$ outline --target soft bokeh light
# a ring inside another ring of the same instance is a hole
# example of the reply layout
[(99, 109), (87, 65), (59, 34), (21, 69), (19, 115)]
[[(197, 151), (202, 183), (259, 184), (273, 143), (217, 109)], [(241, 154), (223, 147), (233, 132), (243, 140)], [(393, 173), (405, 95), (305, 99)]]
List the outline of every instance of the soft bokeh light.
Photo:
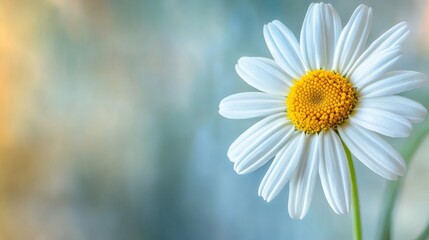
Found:
[[(273, 0), (267, 1), (190, 1), (167, 0), (160, 1), (138, 0), (111, 1), (95, 0), (3, 0), (0, 9), (0, 164), (0, 239), (210, 239), (348, 239), (351, 235), (350, 215), (338, 216), (328, 207), (319, 183), (308, 216), (302, 221), (291, 220), (287, 212), (287, 188), (269, 205), (257, 196), (257, 187), (267, 167), (245, 176), (235, 174), (226, 154), (229, 144), (254, 121), (231, 121), (218, 116), (218, 103), (224, 96), (251, 89), (235, 74), (234, 65), (240, 56), (269, 56), (262, 34), (262, 25), (274, 19), (282, 20), (297, 36), (310, 1)], [(374, 8), (374, 21), (370, 41), (401, 20), (409, 21), (412, 30), (398, 68), (419, 71), (429, 75), (429, 3), (423, 0), (405, 1), (329, 1), (338, 9), (344, 25), (357, 5), (364, 3)], [(416, 237), (429, 220), (429, 198), (425, 185), (429, 180), (428, 141), (424, 141), (410, 166), (399, 199), (394, 221), (396, 240)], [(357, 168), (365, 239), (377, 238), (386, 181), (358, 163)], [(429, 106), (429, 88), (414, 91), (406, 95)], [(406, 139), (392, 141), (401, 151), (408, 147)], [(429, 124), (426, 120), (413, 131), (423, 131)]]

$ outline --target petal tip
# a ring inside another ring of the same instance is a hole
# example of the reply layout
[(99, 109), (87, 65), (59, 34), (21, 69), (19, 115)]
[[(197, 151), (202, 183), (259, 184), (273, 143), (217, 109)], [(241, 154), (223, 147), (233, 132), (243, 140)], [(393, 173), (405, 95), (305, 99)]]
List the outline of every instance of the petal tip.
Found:
[(404, 176), (406, 172), (406, 166), (405, 165), (401, 165), (401, 166), (402, 167), (398, 168), (397, 175), (400, 176)]
[[(228, 159), (232, 162), (235, 163), (236, 159), (233, 153), (233, 150), (232, 145), (228, 150), (227, 155)], [(234, 167), (235, 169), (235, 166)]]
[(276, 19), (272, 21), (271, 24), (277, 25), (278, 24), (284, 24), (282, 22)]
[(265, 201), (268, 203), (272, 201), (272, 200), (276, 197), (272, 195), (274, 194), (270, 194), (270, 195), (265, 197)]
[(240, 164), (237, 163), (239, 162), (233, 162), (235, 163), (234, 166), (234, 171), (239, 175), (243, 175), (251, 172), (251, 170), (250, 169), (245, 167), (243, 168), (244, 167)]
[(237, 65), (242, 65), (243, 63), (250, 62), (248, 61), (252, 58), (247, 56), (243, 56), (241, 57), (240, 57), (237, 63), (239, 64)]

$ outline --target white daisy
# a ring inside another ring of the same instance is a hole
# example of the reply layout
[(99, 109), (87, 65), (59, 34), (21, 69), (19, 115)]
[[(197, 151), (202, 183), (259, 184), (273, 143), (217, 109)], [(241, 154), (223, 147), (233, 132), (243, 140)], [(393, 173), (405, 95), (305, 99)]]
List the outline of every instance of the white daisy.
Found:
[(405, 173), (405, 163), (400, 154), (383, 139), (379, 134), (391, 137), (408, 137), (413, 123), (421, 122), (426, 117), (426, 110), (424, 106), (414, 101), (394, 94), (420, 87), (427, 83), (423, 74), (410, 71), (392, 71), (392, 66), (401, 56), (401, 45), (409, 31), (406, 23), (402, 22), (394, 26), (378, 38), (365, 50), (365, 46), (370, 28), (372, 17), (372, 9), (362, 4), (357, 8), (344, 28), (336, 11), (330, 4), (320, 3), (312, 3), (309, 8), (303, 23), (299, 42), (288, 28), (277, 20), (265, 25), (263, 31), (265, 40), (273, 59), (254, 57), (241, 57), (236, 66), (237, 73), (248, 84), (261, 91), (234, 94), (221, 100), (219, 112), (222, 116), (233, 119), (243, 119), (257, 117), (265, 117), (239, 136), (231, 146), (227, 155), (233, 163), (235, 171), (240, 174), (252, 172), (274, 158), (268, 171), (261, 182), (258, 193), (269, 203), (289, 181), (289, 213), (292, 218), (302, 219), (308, 211), (318, 173), (327, 200), (334, 211), (338, 214), (349, 212), (350, 203), (350, 180), (346, 155), (342, 143), (346, 145), (354, 156), (374, 172), (387, 179), (393, 180)]

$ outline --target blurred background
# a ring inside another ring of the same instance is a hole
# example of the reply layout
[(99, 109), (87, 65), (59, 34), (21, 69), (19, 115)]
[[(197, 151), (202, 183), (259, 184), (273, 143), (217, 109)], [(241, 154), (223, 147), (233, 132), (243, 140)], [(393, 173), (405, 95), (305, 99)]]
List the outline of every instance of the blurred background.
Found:
[[(265, 1), (224, 0), (220, 1), (176, 0), (72, 0), (0, 0), (0, 239), (70, 240), (162, 239), (350, 239), (352, 228), (350, 215), (337, 216), (329, 207), (318, 182), (309, 214), (301, 221), (291, 220), (287, 211), (287, 188), (269, 205), (257, 196), (258, 185), (268, 167), (264, 167), (249, 175), (240, 176), (235, 173), (226, 155), (229, 144), (256, 120), (234, 121), (222, 118), (217, 113), (219, 100), (233, 93), (251, 90), (235, 73), (234, 66), (240, 56), (259, 56), (270, 57), (262, 36), (262, 25), (275, 19), (282, 20), (297, 36), (310, 1), (275, 0)], [(404, 55), (397, 68), (420, 71), (429, 75), (429, 0), (330, 1), (339, 12), (344, 25), (360, 2), (373, 7), (374, 19), (370, 41), (398, 22), (405, 20), (410, 23), (411, 33), (405, 45)], [(407, 176), (401, 179), (402, 188), (392, 216), (394, 239), (414, 239), (429, 222), (429, 149), (429, 140), (423, 137), (429, 125), (427, 121), (416, 126), (411, 138), (391, 141), (404, 155), (423, 140), (408, 169)], [(384, 198), (388, 181), (377, 176), (361, 164), (356, 162), (363, 222), (364, 239), (378, 239), (383, 210), (386, 205)], [(429, 106), (429, 88), (411, 91), (408, 96)]]

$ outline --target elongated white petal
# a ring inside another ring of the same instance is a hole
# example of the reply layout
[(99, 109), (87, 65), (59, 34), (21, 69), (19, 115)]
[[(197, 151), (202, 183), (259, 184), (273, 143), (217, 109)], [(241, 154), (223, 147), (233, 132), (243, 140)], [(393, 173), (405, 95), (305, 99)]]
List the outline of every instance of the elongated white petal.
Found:
[(405, 171), (405, 163), (400, 154), (381, 137), (377, 134), (371, 131), (365, 129), (354, 124), (349, 124), (343, 127), (337, 129), (338, 130), (342, 139), (353, 155), (374, 172), (383, 177), (390, 180), (396, 180), (398, 176), (404, 175)]
[(277, 154), (281, 147), (285, 144), (288, 139), (290, 134), (288, 134), (293, 127), (287, 125), (283, 123), (268, 129), (266, 133), (262, 134), (259, 138), (255, 139), (255, 142), (249, 145), (237, 158), (234, 165), (234, 170), (239, 174), (246, 174), (251, 172), (263, 165)]
[[(321, 66), (322, 55), (321, 50), (322, 43), (321, 42), (321, 38), (322, 32), (320, 18), (320, 3), (313, 3), (309, 8), (305, 17), (302, 28), (300, 38), (300, 50), (302, 58), (306, 71), (314, 69), (319, 69)], [(317, 23), (317, 26), (313, 25)]]
[(386, 136), (398, 138), (399, 137), (408, 137), (410, 134), (412, 126), (411, 122), (404, 117), (390, 112), (378, 109), (368, 108), (359, 108), (361, 107), (355, 109), (356, 113), (349, 117), (351, 122), (359, 125), (367, 129), (381, 134)]
[(291, 218), (301, 219), (305, 216), (307, 212), (311, 202), (318, 169), (319, 160), (321, 155), (321, 143), (322, 139), (320, 135), (313, 134), (306, 136), (307, 142), (304, 148), (303, 154), (301, 156), (300, 163), (297, 168), (295, 173), (291, 179), (289, 186), (289, 202), (288, 207)]
[(243, 80), (250, 85), (255, 88), (259, 90), (270, 94), (284, 96), (287, 94), (289, 87), (292, 83), (292, 78), (288, 75), (276, 64), (274, 60), (269, 59), (265, 58), (253, 57), (241, 57), (236, 66), (236, 71)]
[(341, 21), (336, 11), (330, 4), (320, 3), (315, 3), (309, 8), (301, 30), (300, 45), (301, 54), (305, 69), (310, 70), (318, 69), (322, 68), (326, 69), (331, 67), (335, 45), (341, 31)]
[(364, 47), (366, 43), (370, 28), (372, 20), (372, 9), (364, 5), (360, 5), (354, 12), (351, 17), (349, 21), (342, 31), (339, 38), (335, 49), (333, 65), (332, 69), (333, 69), (339, 72), (343, 75), (348, 75), (348, 71), (349, 71), (353, 64), (361, 54)]
[(299, 79), (303, 75), (305, 74), (305, 70), (303, 65), (301, 59), (298, 42), (292, 32), (283, 24), (279, 21), (276, 20), (264, 26), (264, 37), (269, 50), (271, 54), (276, 62), (287, 74), (291, 76), (295, 79)]
[(321, 133), (323, 140), (323, 151), (319, 166), (319, 173), (323, 189), (328, 202), (335, 213), (340, 214), (348, 213), (350, 205), (350, 182), (348, 164), (346, 155), (340, 139), (334, 131), (329, 131), (325, 133)]
[(258, 195), (262, 196), (265, 201), (269, 202), (277, 196), (277, 195), (283, 188), (289, 180), (294, 172), (299, 162), (302, 152), (303, 147), (306, 139), (304, 134), (301, 134), (293, 129), (290, 130), (295, 132), (294, 133), (289, 141), (276, 156), (273, 161), (273, 162), (264, 177), (261, 183), (258, 191)]
[(260, 92), (245, 92), (231, 95), (225, 98), (220, 102), (219, 109), (219, 113), (223, 116), (227, 118), (234, 119), (242, 119), (265, 116), (278, 113), (285, 112), (286, 108), (285, 97), (272, 95)]
[(380, 78), (384, 74), (391, 68), (393, 64), (397, 62), (401, 55), (400, 47), (392, 47), (378, 53), (379, 54), (372, 55), (361, 64), (353, 73), (350, 77), (350, 81), (359, 89), (360, 89), (373, 82)]
[(406, 22), (401, 22), (390, 29), (383, 34), (371, 44), (369, 48), (365, 50), (365, 51), (357, 60), (353, 65), (352, 69), (349, 71), (349, 75), (352, 75), (356, 68), (357, 68), (370, 57), (379, 53), (380, 52), (392, 47), (400, 46), (409, 34), (409, 30), (408, 26)]
[(421, 104), (417, 102), (407, 98), (400, 96), (386, 96), (382, 97), (366, 98), (361, 99), (361, 103), (359, 104), (359, 108), (364, 109), (376, 109), (384, 111), (393, 113), (404, 117), (413, 123), (421, 122), (425, 119), (427, 112), (426, 108)]
[(237, 173), (244, 174), (251, 172), (255, 170), (264, 164), (273, 157), (284, 145), (288, 139), (290, 134), (290, 129), (293, 128), (285, 117), (279, 117), (278, 114), (266, 118), (257, 123), (242, 134), (231, 146), (228, 152), (228, 156), (233, 163), (234, 161), (234, 168)]
[(325, 22), (328, 29), (329, 27), (329, 31), (326, 31), (327, 35), (326, 34), (327, 41), (326, 39), (327, 65), (325, 66), (321, 66), (326, 69), (330, 69), (333, 63), (335, 50), (339, 37), (342, 31), (342, 25), (340, 17), (337, 12), (331, 4), (326, 4), (324, 8), (328, 8), (327, 13), (324, 17), (326, 19)]
[(278, 114), (271, 115), (259, 121), (252, 126), (240, 135), (231, 145), (229, 149), (227, 154), (230, 160), (233, 162), (235, 161), (241, 152), (259, 136), (266, 131), (269, 126), (273, 124), (271, 123), (280, 119), (286, 119), (285, 113), (280, 113)]
[(363, 97), (373, 97), (386, 96), (395, 94), (411, 90), (417, 88), (422, 87), (428, 84), (428, 78), (423, 74), (418, 72), (408, 71), (392, 71), (386, 73), (377, 80), (370, 83), (362, 88), (360, 92)]

